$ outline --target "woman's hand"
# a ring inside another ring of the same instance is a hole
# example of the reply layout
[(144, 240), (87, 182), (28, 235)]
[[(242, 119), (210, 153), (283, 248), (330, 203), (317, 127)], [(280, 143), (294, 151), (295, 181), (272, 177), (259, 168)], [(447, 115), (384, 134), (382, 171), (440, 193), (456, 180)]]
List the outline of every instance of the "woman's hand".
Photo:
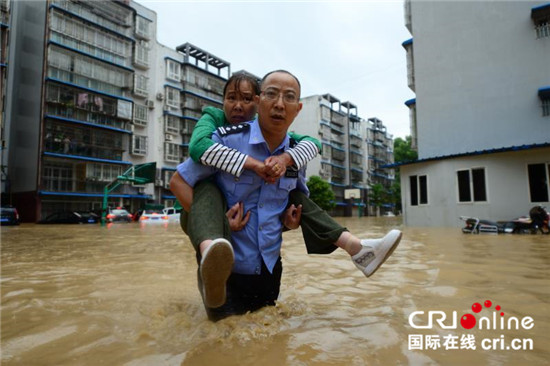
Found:
[(297, 208), (293, 203), (285, 212), (283, 218), (283, 225), (289, 229), (291, 230), (296, 229), (300, 226), (302, 207), (303, 206), (299, 204)]
[(250, 210), (243, 217), (244, 211), (244, 206), (242, 202), (239, 202), (234, 205), (226, 212), (226, 216), (228, 220), (231, 231), (239, 231), (243, 229), (249, 221), (250, 215)]

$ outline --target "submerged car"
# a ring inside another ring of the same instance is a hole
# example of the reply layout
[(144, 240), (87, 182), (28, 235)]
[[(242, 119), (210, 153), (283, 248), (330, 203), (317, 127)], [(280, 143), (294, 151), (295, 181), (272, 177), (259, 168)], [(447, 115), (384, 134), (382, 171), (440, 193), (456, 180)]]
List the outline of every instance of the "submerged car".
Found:
[(169, 221), (169, 217), (161, 211), (159, 210), (144, 210), (139, 219), (140, 224), (141, 223), (145, 223), (149, 222), (154, 223), (152, 222), (166, 223)]
[(131, 222), (132, 220), (132, 216), (128, 211), (123, 208), (119, 207), (115, 208), (111, 208), (106, 216), (106, 221), (109, 222)]
[(0, 224), (3, 225), (19, 225), (20, 221), (20, 218), (18, 212), (16, 208), (12, 206), (2, 206), (0, 209)]
[(171, 207), (167, 207), (162, 210), (164, 214), (168, 216), (169, 221), (175, 221), (179, 222), (180, 218), (181, 208)]
[(42, 224), (93, 224), (97, 223), (101, 220), (98, 215), (92, 212), (63, 211), (59, 211), (51, 214), (47, 216), (42, 220), (37, 223)]

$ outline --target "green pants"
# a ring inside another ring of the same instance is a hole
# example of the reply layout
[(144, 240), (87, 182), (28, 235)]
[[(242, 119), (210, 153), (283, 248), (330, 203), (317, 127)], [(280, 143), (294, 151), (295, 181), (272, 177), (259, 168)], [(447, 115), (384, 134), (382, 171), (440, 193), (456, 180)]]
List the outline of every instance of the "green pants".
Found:
[[(209, 180), (198, 183), (194, 188), (194, 199), (189, 213), (182, 210), (180, 218), (181, 227), (189, 237), (197, 253), (197, 259), (200, 260), (199, 244), (206, 239), (224, 238), (231, 242), (231, 233), (228, 221), (225, 215), (228, 208), (224, 197), (217, 185)], [(302, 192), (298, 190), (292, 190), (289, 197), (289, 205), (294, 204), (295, 206), (302, 205), (301, 226), (306, 247), (308, 254), (328, 254), (337, 249), (335, 243), (343, 232), (348, 230), (341, 226)]]

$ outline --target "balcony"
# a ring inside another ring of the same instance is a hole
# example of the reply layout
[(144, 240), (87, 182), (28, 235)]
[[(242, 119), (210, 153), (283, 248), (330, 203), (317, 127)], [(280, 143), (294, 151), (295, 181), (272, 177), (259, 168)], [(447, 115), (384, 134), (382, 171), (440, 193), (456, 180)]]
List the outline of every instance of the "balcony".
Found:
[(47, 120), (45, 124), (45, 131), (43, 143), (44, 148), (44, 152), (73, 156), (79, 156), (87, 158), (110, 160), (122, 160), (123, 153), (126, 149), (124, 147), (122, 134), (88, 127), (75, 126), (69, 125), (55, 121)]

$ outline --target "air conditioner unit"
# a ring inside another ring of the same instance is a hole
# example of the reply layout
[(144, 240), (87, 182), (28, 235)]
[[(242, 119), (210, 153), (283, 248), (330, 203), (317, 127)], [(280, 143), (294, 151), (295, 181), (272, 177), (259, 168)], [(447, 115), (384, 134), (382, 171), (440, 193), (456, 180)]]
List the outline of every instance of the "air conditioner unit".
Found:
[(154, 107), (154, 101), (152, 100), (146, 100), (146, 104), (149, 109), (153, 109)]
[(156, 97), (158, 101), (159, 100), (160, 101), (164, 100), (164, 94), (162, 93), (157, 93)]
[(171, 134), (165, 134), (165, 140), (168, 141), (172, 141), (173, 137)]
[(160, 179), (156, 179), (155, 182), (155, 186), (163, 186), (163, 181)]

